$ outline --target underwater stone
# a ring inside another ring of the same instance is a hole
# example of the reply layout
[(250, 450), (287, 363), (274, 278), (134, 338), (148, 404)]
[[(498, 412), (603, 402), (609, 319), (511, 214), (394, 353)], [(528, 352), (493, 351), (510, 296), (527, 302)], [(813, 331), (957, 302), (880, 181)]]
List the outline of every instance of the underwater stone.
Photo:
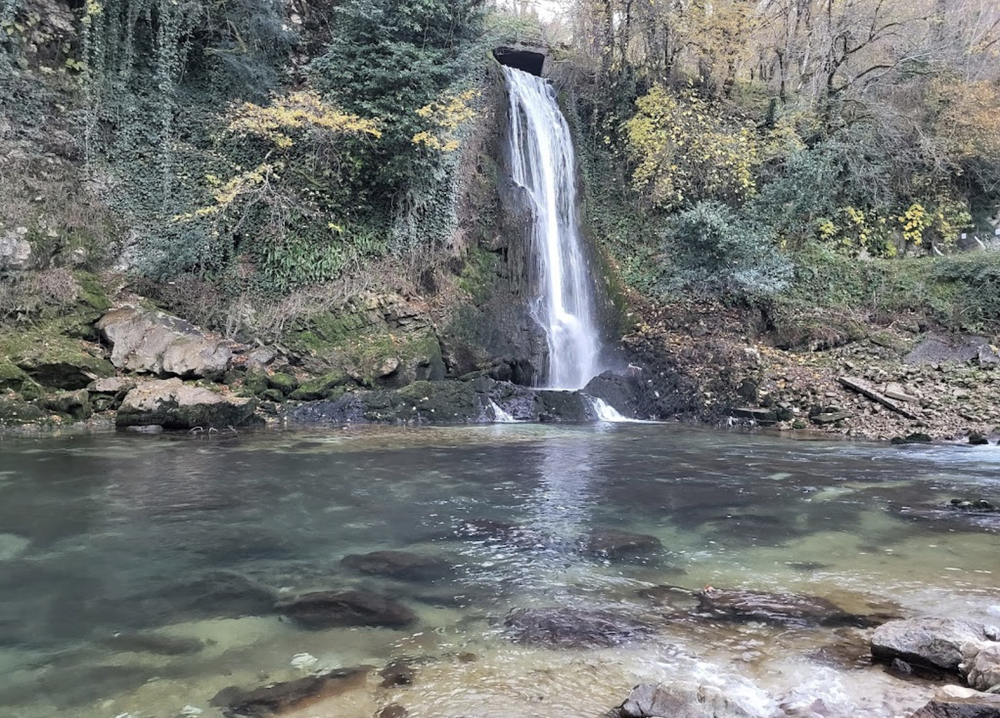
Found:
[(553, 608), (525, 608), (512, 610), (505, 618), (504, 625), (510, 638), (517, 643), (558, 648), (600, 648), (620, 645), (640, 639), (649, 634), (649, 627), (645, 624), (625, 618), (609, 611), (551, 607)]
[(403, 627), (415, 621), (417, 616), (410, 608), (392, 599), (374, 593), (358, 590), (349, 590), (341, 592), (326, 591), (309, 593), (278, 603), (276, 607), (278, 611), (306, 627), (315, 629), (348, 626), (370, 626)]
[(352, 554), (344, 557), (340, 563), (365, 574), (385, 576), (393, 578), (419, 580), (439, 577), (447, 574), (452, 568), (451, 564), (438, 558), (425, 556), (409, 552), (388, 550), (372, 552), (367, 554)]

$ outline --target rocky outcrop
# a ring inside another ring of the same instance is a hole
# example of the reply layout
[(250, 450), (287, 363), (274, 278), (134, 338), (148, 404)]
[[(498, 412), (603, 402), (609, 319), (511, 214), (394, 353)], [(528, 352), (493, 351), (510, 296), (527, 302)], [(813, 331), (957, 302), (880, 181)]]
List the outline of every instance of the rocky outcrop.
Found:
[(947, 618), (924, 617), (913, 619), (889, 621), (876, 629), (871, 639), (872, 654), (875, 659), (888, 662), (898, 659), (916, 665), (957, 673), (963, 660), (963, 644), (1000, 640), (1000, 631), (996, 628), (968, 620)]
[(219, 429), (242, 426), (251, 422), (256, 404), (252, 399), (236, 397), (230, 394), (202, 387), (185, 384), (178, 378), (163, 380), (153, 380), (142, 382), (128, 392), (118, 410), (116, 422), (119, 427), (160, 425), (168, 429), (214, 428)]
[(328, 591), (308, 593), (277, 604), (278, 611), (305, 627), (317, 629), (348, 626), (375, 626), (401, 628), (415, 622), (416, 616), (410, 608), (390, 598), (361, 590), (349, 590), (341, 592)]
[(937, 692), (928, 704), (916, 712), (912, 714), (911, 718), (1000, 718), (1000, 695), (982, 693), (971, 689), (954, 686), (946, 686)]
[(685, 681), (673, 681), (668, 683), (654, 684), (642, 684), (635, 687), (624, 702), (609, 714), (609, 718), (752, 718), (752, 714), (730, 699), (719, 688)]
[(226, 342), (209, 336), (191, 323), (164, 313), (135, 307), (124, 307), (109, 312), (96, 325), (102, 337), (112, 345), (111, 360), (115, 367), (133, 372), (187, 378), (215, 378), (221, 376), (229, 365), (232, 353)]
[(452, 571), (451, 564), (441, 559), (403, 551), (384, 550), (363, 554), (353, 554), (345, 556), (342, 560), (342, 564), (364, 574), (376, 575), (405, 580), (426, 580), (441, 577)]
[(210, 705), (221, 708), (226, 717), (245, 716), (252, 718), (269, 718), (339, 694), (347, 690), (361, 687), (371, 669), (366, 666), (346, 669), (338, 669), (290, 681), (274, 683), (248, 690), (235, 687), (225, 688), (210, 700)]
[(505, 618), (504, 625), (509, 638), (518, 643), (556, 648), (597, 648), (617, 646), (641, 639), (649, 633), (649, 627), (645, 625), (609, 611), (551, 607), (553, 608), (525, 608), (512, 610)]

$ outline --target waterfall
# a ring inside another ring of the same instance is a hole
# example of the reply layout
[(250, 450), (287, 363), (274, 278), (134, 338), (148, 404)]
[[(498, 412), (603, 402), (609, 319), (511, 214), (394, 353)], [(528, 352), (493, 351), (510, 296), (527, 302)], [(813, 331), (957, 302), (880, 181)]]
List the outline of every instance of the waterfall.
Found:
[(598, 363), (600, 345), (594, 317), (591, 279), (584, 256), (578, 221), (575, 157), (568, 125), (558, 106), (554, 92), (546, 80), (511, 67), (504, 67), (508, 81), (510, 108), (510, 148), (512, 180), (525, 190), (532, 207), (532, 250), (538, 271), (539, 294), (532, 303), (532, 314), (546, 334), (548, 349), (545, 383), (548, 388), (580, 389), (599, 372)]

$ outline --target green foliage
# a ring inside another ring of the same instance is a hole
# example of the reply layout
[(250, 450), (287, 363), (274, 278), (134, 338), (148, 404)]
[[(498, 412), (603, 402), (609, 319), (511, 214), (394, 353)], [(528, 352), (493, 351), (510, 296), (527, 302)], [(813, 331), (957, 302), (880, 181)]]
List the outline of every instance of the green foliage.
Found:
[(681, 288), (702, 294), (721, 294), (748, 301), (772, 296), (786, 288), (792, 275), (792, 264), (775, 249), (774, 237), (767, 229), (742, 216), (730, 207), (718, 202), (705, 201), (671, 218), (665, 236), (665, 248), (670, 264), (665, 274), (665, 286), (668, 290)]
[(478, 79), (473, 72), (484, 64), (476, 59), (476, 42), (483, 29), (483, 0), (350, 0), (339, 7), (334, 20), (334, 34), (324, 54), (312, 61), (309, 72), (315, 84), (345, 110), (363, 117), (379, 117), (384, 131), (380, 141), (364, 148), (358, 183), (370, 189), (375, 213), (397, 217), (394, 241), (399, 246), (447, 241), (454, 224), (454, 182), (457, 160), (412, 139), (436, 128), (432, 120), (417, 111), (445, 99), (448, 91), (461, 92)]

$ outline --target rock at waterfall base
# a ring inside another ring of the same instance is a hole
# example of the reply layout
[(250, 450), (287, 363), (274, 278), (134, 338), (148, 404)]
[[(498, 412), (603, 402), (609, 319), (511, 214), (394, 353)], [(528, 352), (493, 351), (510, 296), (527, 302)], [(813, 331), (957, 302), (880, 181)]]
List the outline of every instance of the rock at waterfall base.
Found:
[(634, 688), (625, 701), (610, 713), (611, 718), (752, 718), (751, 714), (727, 697), (719, 688), (685, 681), (674, 681), (660, 684), (642, 684)]

